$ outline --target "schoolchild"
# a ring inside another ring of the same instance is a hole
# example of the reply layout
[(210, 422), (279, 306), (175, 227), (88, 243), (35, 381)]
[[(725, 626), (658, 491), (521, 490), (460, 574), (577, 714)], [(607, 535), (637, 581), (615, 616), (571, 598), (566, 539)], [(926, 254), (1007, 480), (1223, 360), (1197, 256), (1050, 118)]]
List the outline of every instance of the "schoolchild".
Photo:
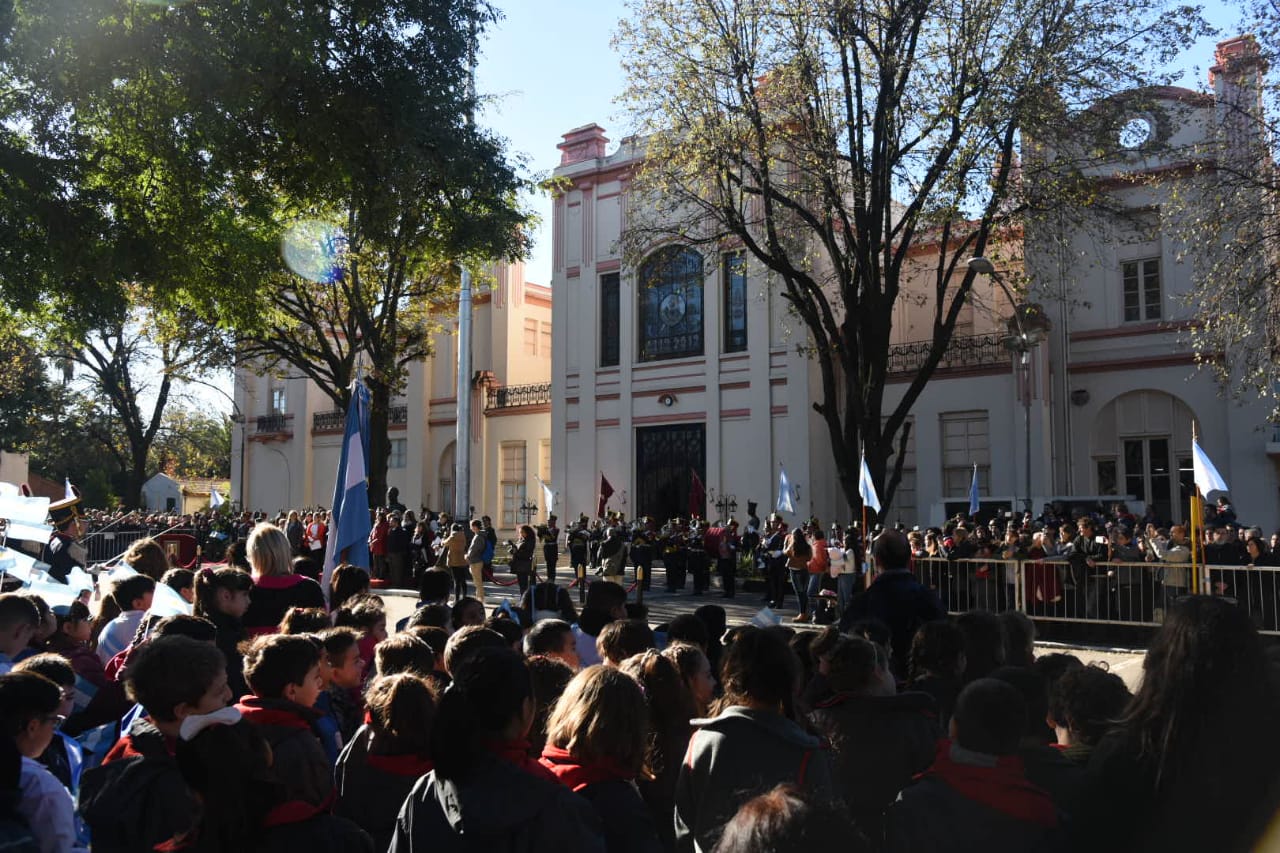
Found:
[(194, 582), (195, 600), (193, 606), (194, 614), (209, 620), (215, 627), (217, 634), (215, 642), (226, 658), (228, 681), (234, 697), (238, 698), (249, 692), (243, 674), (243, 660), (239, 647), (246, 635), (242, 619), (249, 608), (253, 579), (248, 573), (232, 568), (213, 569), (206, 567), (196, 573)]
[(235, 705), (247, 721), (258, 727), (270, 745), (274, 756), (272, 769), (284, 785), (288, 799), (304, 801), (313, 805), (328, 805), (332, 796), (332, 765), (323, 746), (324, 731), (318, 724), (320, 715), (314, 707), (323, 687), (321, 669), (322, 645), (312, 637), (275, 634), (256, 638), (244, 647), (246, 680), (252, 693)]

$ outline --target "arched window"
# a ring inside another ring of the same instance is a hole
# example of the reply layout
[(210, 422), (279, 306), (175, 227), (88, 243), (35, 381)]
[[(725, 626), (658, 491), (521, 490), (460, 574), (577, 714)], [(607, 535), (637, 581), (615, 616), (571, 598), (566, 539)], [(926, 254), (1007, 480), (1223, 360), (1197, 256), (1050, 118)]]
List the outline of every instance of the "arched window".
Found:
[(686, 247), (670, 246), (658, 250), (645, 260), (638, 271), (639, 335), (639, 362), (704, 355), (703, 304), (703, 262), (700, 254)]
[(438, 474), (438, 481), (440, 493), (440, 504), (439, 511), (443, 511), (452, 515), (455, 511), (455, 504), (456, 496), (454, 479), (455, 475), (455, 456), (456, 442), (450, 442), (441, 456)]
[(1094, 422), (1091, 440), (1095, 490), (1098, 495), (1129, 495), (1152, 506), (1161, 521), (1180, 521), (1184, 519), (1193, 485), (1190, 431), (1194, 413), (1183, 401), (1165, 392), (1156, 390), (1135, 390), (1113, 399), (1100, 409)]

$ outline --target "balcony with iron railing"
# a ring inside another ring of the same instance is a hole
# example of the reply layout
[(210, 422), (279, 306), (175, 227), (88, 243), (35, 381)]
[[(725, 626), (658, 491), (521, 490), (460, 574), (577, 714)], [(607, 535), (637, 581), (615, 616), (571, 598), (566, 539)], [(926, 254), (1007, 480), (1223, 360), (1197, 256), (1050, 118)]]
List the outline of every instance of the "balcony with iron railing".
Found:
[[(345, 427), (346, 413), (338, 409), (328, 411), (313, 413), (312, 430), (313, 434), (335, 433), (343, 431)], [(408, 420), (408, 405), (398, 405), (388, 408), (388, 426), (394, 428), (407, 426)]]
[(487, 392), (485, 411), (547, 405), (551, 404), (551, 383), (538, 383), (536, 384), (490, 387)]
[(264, 441), (290, 438), (293, 432), (293, 415), (286, 413), (274, 413), (272, 414), (258, 416), (252, 420), (252, 432), (250, 437), (254, 440)]
[[(1003, 336), (996, 334), (953, 336), (937, 367), (938, 370), (967, 370), (1008, 365), (1010, 361), (1009, 351), (1003, 344)], [(932, 347), (932, 341), (917, 341), (894, 345), (889, 348), (887, 373), (891, 376), (906, 376), (919, 371), (926, 361)]]

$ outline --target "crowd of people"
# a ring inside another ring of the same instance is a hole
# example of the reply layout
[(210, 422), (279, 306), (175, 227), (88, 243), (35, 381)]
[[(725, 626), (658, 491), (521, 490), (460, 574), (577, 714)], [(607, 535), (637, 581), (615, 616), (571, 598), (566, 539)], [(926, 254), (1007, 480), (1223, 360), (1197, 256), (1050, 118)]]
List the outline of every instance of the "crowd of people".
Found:
[[(1247, 850), (1261, 837), (1280, 802), (1278, 668), (1247, 612), (1228, 598), (1190, 595), (1173, 602), (1150, 646), (1136, 694), (1116, 675), (1064, 653), (1035, 656), (1035, 625), (1025, 613), (975, 610), (948, 618), (936, 591), (911, 571), (913, 537), (895, 530), (882, 533), (869, 549), (874, 580), (852, 593), (839, 624), (817, 629), (728, 624), (724, 607), (708, 603), (654, 627), (612, 575), (591, 579), (580, 611), (563, 585), (532, 577), (517, 602), (488, 607), (455, 574), (449, 558), (420, 572), (418, 607), (394, 625), (366, 567), (338, 566), (329, 591), (294, 569), (307, 563), (285, 528), (259, 521), (225, 565), (173, 570), (156, 542), (133, 543), (124, 574), (104, 578), (96, 613), (79, 601), (51, 609), (31, 593), (0, 594), (0, 846), (7, 850), (374, 851), (808, 851), (821, 844), (854, 851)], [(191, 603), (191, 615), (154, 613), (162, 584)], [(466, 541), (485, 540), (482, 520)]]

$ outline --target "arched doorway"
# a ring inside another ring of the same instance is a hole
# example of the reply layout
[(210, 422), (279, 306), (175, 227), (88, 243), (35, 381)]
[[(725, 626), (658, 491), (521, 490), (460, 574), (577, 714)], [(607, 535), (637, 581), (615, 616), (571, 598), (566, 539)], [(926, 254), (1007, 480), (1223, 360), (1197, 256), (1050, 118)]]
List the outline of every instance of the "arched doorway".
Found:
[(442, 453), (438, 469), (438, 491), (440, 503), (439, 510), (452, 515), (455, 511), (456, 492), (455, 487), (455, 460), (456, 442), (450, 442)]
[(1153, 507), (1158, 518), (1164, 521), (1180, 522), (1185, 518), (1193, 485), (1191, 439), (1192, 410), (1178, 398), (1166, 392), (1154, 390), (1137, 390), (1118, 396), (1103, 407), (1095, 418), (1091, 439), (1092, 475), (1095, 495), (1128, 495)]

